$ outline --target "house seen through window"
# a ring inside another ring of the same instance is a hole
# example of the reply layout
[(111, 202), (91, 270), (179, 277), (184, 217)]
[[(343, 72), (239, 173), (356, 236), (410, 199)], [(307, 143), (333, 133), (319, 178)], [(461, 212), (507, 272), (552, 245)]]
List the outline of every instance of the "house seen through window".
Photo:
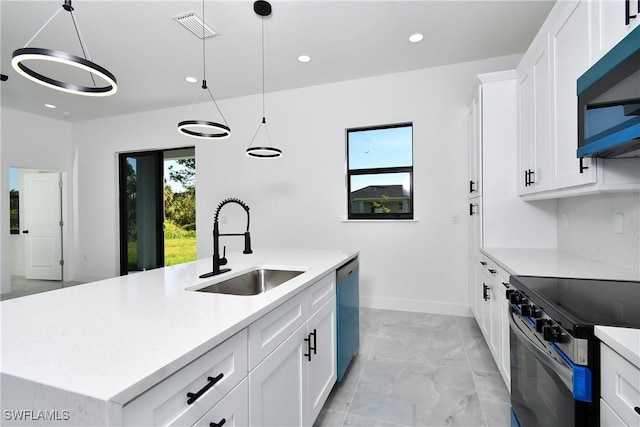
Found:
[(348, 219), (413, 219), (413, 172), (412, 149), (412, 123), (350, 129), (347, 130), (347, 175), (348, 197)]

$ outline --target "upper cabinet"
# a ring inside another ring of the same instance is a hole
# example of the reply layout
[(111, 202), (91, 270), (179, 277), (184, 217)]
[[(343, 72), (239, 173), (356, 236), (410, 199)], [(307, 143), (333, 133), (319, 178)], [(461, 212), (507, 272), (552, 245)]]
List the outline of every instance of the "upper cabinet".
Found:
[(480, 107), (482, 103), (482, 91), (480, 86), (473, 99), (469, 114), (469, 141), (468, 172), (469, 180), (468, 195), (469, 199), (475, 198), (482, 195), (482, 145), (480, 139), (482, 131), (482, 111)]
[(588, 2), (590, 8), (591, 24), (590, 40), (591, 46), (591, 55), (592, 63), (596, 62), (635, 28), (640, 24), (640, 3), (636, 0), (592, 0)]
[(551, 85), (552, 100), (551, 105), (551, 174), (552, 188), (566, 188), (596, 182), (596, 168), (590, 159), (579, 160), (576, 155), (578, 137), (577, 132), (578, 121), (577, 116), (577, 93), (576, 84), (578, 77), (588, 69), (590, 64), (589, 51), (589, 19), (588, 1), (573, 2), (559, 15), (555, 25), (550, 30)]
[(596, 60), (629, 32), (631, 26), (624, 26), (625, 0), (558, 1), (517, 68), (518, 76), (518, 169), (517, 173), (518, 193), (524, 200), (547, 199), (606, 191), (640, 190), (640, 159), (620, 159), (610, 160), (585, 158), (581, 160), (577, 158), (578, 105), (576, 81)]

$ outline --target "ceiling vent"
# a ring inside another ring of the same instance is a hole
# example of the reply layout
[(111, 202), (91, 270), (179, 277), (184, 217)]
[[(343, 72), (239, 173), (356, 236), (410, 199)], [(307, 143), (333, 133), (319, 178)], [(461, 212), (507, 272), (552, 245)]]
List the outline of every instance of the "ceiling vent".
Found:
[(204, 26), (204, 38), (210, 38), (219, 35), (210, 25), (203, 21), (202, 17), (193, 11), (189, 11), (178, 15), (173, 17), (174, 20), (183, 26), (192, 33), (200, 39), (203, 39), (203, 24)]

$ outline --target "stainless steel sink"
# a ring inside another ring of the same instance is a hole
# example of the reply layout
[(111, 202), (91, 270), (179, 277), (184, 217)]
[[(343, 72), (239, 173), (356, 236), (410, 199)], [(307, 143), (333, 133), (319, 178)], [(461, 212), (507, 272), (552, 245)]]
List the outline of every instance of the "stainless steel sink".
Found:
[(247, 296), (256, 295), (266, 292), (290, 280), (303, 273), (303, 271), (262, 269), (257, 269), (212, 285), (196, 290), (202, 292), (216, 293)]

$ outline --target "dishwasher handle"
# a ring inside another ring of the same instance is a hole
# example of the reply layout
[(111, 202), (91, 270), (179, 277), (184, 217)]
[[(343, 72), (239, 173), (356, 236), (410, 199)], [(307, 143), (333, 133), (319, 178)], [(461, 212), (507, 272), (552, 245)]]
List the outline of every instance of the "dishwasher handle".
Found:
[(356, 258), (351, 261), (338, 268), (336, 271), (336, 280), (338, 284), (345, 279), (354, 272), (358, 271), (359, 267), (359, 260), (360, 259)]

